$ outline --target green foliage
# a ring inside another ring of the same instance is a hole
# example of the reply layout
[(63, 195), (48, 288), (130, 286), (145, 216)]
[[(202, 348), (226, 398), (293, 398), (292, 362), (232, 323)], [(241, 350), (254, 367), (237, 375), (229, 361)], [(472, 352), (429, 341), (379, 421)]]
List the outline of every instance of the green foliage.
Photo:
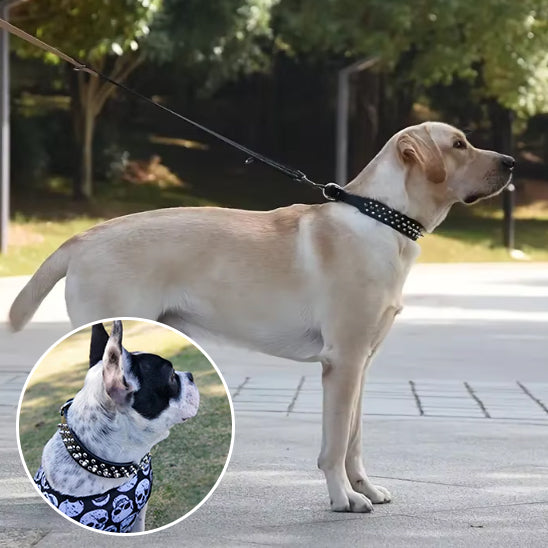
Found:
[[(483, 10), (470, 25), (468, 36), (469, 40), (478, 33), (479, 37), (475, 46), (482, 63), (482, 79), (486, 97), (496, 97), (501, 105), (514, 110), (525, 117), (540, 112), (548, 111), (548, 0), (532, 0), (521, 2), (491, 0), (487, 2), (477, 3), (476, 10)], [(479, 24), (479, 16), (490, 24)]]
[[(149, 26), (155, 14), (161, 6), (161, 0), (88, 0), (84, 2), (77, 0), (41, 0), (37, 2), (25, 2), (13, 10), (13, 22), (29, 33), (75, 57), (92, 63), (109, 54), (121, 55), (128, 51), (136, 51), (139, 47), (139, 42), (149, 34)], [(25, 57), (42, 57), (54, 63), (60, 62), (57, 57), (18, 39), (14, 44), (19, 55)]]
[[(76, 0), (45, 0), (40, 2), (26, 2), (20, 5), (14, 14), (14, 21), (30, 33), (67, 54), (92, 65), (101, 72), (106, 73), (114, 80), (123, 82), (142, 60), (140, 53), (135, 53), (139, 48), (138, 41), (149, 35), (149, 25), (162, 0), (87, 0), (83, 2)], [(67, 72), (71, 99), (71, 109), (77, 140), (81, 148), (81, 176), (75, 180), (74, 197), (89, 199), (93, 193), (93, 138), (96, 118), (115, 89), (109, 84), (79, 71), (76, 76)], [(58, 64), (61, 60), (55, 55), (18, 39), (15, 43), (16, 52), (22, 57), (38, 57)]]
[(214, 89), (224, 82), (242, 74), (266, 70), (269, 65), (270, 57), (268, 47), (272, 40), (271, 10), (280, 0), (220, 0), (213, 2), (205, 2), (201, 0), (164, 0), (164, 9), (157, 17), (152, 29), (147, 52), (153, 60), (174, 62), (178, 70), (193, 72), (195, 79), (201, 81), (203, 88), (210, 91)]
[(419, 0), (412, 2), (401, 0), (283, 0), (275, 14), (280, 30), (278, 39), (289, 51), (322, 56), (331, 54), (352, 59), (372, 55), (379, 55), (379, 70), (392, 70), (398, 62), (398, 70), (407, 72), (409, 78), (425, 86), (441, 83), (448, 84), (456, 77), (462, 79), (479, 80), (483, 97), (496, 99), (500, 104), (525, 116), (548, 110), (548, 0), (481, 0)]
[[(378, 70), (393, 71), (395, 67), (409, 79), (425, 86), (441, 83), (447, 85), (455, 78), (479, 82), (484, 98), (495, 98), (501, 105), (514, 110), (525, 117), (548, 110), (548, 0), (416, 0), (412, 2), (401, 0), (220, 0), (213, 2), (198, 0), (127, 0), (42, 0), (23, 3), (14, 10), (14, 20), (29, 32), (77, 57), (93, 62), (107, 55), (135, 51), (146, 37), (146, 52), (153, 62), (172, 61), (180, 72), (190, 73), (207, 90), (213, 90), (222, 83), (239, 75), (268, 69), (274, 47), (291, 53), (323, 58), (331, 56), (353, 59), (371, 55), (380, 56)], [(17, 39), (15, 48), (22, 56), (38, 56), (57, 61), (52, 54), (47, 54)]]
[(352, 59), (363, 56), (382, 55), (382, 63), (387, 66), (394, 65), (402, 52), (409, 48), (410, 42), (408, 33), (415, 9), (409, 2), (374, 0), (283, 0), (278, 9), (275, 11), (279, 45), (288, 51), (297, 54), (302, 53), (318, 57), (329, 55), (343, 56)]

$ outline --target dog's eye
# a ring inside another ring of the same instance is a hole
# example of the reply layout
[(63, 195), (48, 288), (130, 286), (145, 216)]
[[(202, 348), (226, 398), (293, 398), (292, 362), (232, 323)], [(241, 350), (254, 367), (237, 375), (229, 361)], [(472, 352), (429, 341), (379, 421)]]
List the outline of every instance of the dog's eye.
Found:
[(463, 140), (457, 139), (453, 144), (453, 148), (461, 149), (465, 149), (466, 148), (466, 144)]
[(170, 382), (176, 382), (176, 375), (175, 371), (173, 371), (170, 378)]

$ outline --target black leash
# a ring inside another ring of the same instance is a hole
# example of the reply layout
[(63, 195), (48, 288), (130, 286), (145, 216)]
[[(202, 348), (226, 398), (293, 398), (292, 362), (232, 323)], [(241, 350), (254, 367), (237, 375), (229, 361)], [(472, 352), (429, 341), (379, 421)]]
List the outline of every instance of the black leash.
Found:
[(247, 156), (245, 163), (247, 165), (257, 160), (298, 182), (306, 183), (321, 190), (325, 198), (331, 201), (341, 201), (353, 206), (363, 213), (398, 231), (409, 238), (415, 240), (422, 235), (424, 229), (420, 223), (375, 200), (348, 193), (335, 183), (320, 184), (309, 179), (303, 172), (271, 159), (185, 116), (165, 106), (113, 79), (89, 65), (85, 64), (18, 28), (0, 17), (0, 27), (9, 32), (42, 49), (55, 55), (74, 66), (76, 71), (82, 71), (98, 77), (105, 81), (146, 102), (178, 118), (242, 152)]
[(302, 171), (295, 169), (271, 159), (205, 126), (165, 106), (160, 104), (146, 96), (133, 89), (128, 87), (121, 83), (114, 80), (100, 72), (84, 64), (85, 69), (95, 74), (104, 80), (118, 87), (128, 93), (178, 118), (244, 153), (247, 157), (244, 164), (248, 165), (257, 160), (280, 172), (298, 182), (304, 182), (318, 188), (323, 188), (326, 186), (315, 182), (309, 179)]
[(246, 147), (223, 135), (216, 132), (189, 118), (184, 116), (115, 80), (91, 66), (72, 57), (29, 34), (0, 17), (0, 27), (7, 31), (44, 50), (55, 55), (74, 66), (76, 71), (82, 71), (95, 76), (154, 106), (176, 117), (197, 128), (244, 153), (247, 157), (245, 163), (250, 164), (253, 160), (257, 160), (277, 170), (296, 181), (306, 183), (323, 189), (324, 185), (313, 182), (301, 171), (280, 163)]

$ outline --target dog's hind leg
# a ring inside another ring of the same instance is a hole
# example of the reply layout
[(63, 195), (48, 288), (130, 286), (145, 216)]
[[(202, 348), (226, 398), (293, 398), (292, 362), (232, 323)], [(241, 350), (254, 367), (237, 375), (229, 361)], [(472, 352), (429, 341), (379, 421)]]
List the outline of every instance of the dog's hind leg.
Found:
[(323, 371), (322, 375), (323, 393), (323, 432), (322, 447), (318, 462), (319, 468), (324, 472), (333, 511), (368, 512), (372, 511), (372, 503), (367, 497), (353, 489), (346, 472), (345, 465), (345, 459), (349, 439), (352, 414), (356, 401), (360, 394), (359, 383), (362, 375), (363, 359), (351, 359), (322, 360)]

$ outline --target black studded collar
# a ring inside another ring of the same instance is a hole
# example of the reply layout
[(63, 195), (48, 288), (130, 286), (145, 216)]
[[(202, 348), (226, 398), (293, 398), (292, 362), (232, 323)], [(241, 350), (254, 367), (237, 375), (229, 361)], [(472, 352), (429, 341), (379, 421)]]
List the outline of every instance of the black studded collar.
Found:
[(328, 200), (344, 202), (357, 208), (362, 213), (392, 228), (414, 241), (423, 236), (424, 228), (419, 222), (376, 200), (370, 198), (358, 196), (347, 192), (341, 187), (333, 183), (329, 183), (323, 187), (323, 194)]
[(148, 465), (151, 459), (150, 453), (148, 453), (142, 458), (138, 464), (132, 462), (116, 463), (108, 461), (99, 457), (85, 447), (68, 424), (67, 420), (68, 414), (68, 410), (74, 400), (70, 398), (60, 409), (60, 413), (64, 421), (58, 424), (59, 432), (66, 449), (75, 462), (87, 471), (97, 476), (105, 478), (113, 478), (130, 477)]

